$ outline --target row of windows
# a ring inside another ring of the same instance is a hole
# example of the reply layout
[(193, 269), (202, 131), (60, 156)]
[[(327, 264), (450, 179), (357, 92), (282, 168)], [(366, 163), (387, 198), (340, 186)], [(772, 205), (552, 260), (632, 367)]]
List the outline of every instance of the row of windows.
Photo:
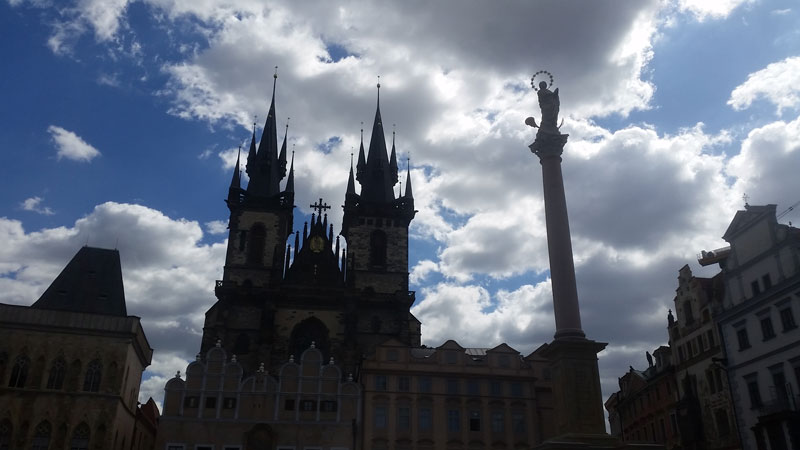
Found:
[(715, 340), (713, 330), (707, 330), (705, 334), (700, 334), (684, 344), (678, 347), (679, 362), (682, 362), (702, 353), (702, 352), (711, 348), (715, 345)]
[[(769, 379), (772, 384), (768, 389), (769, 395), (766, 400), (772, 404), (789, 406), (793, 401), (792, 396), (792, 388), (788, 383), (787, 378), (784, 372), (784, 363), (779, 363), (768, 368), (769, 372)], [(750, 403), (750, 407), (754, 409), (762, 407), (764, 403), (759, 382), (759, 375), (757, 372), (748, 374), (743, 377), (744, 382), (747, 387)], [(794, 361), (792, 367), (797, 385), (800, 386), (800, 361)]]
[[(759, 324), (763, 341), (771, 340), (777, 336), (772, 322), (772, 318), (768, 311), (759, 315)], [(796, 329), (797, 325), (790, 305), (787, 304), (779, 308), (779, 314), (783, 333)], [(743, 321), (736, 329), (736, 333), (739, 350), (740, 351), (750, 348), (751, 346), (748, 330)]]
[[(197, 408), (199, 403), (199, 397), (195, 396), (186, 396), (184, 399), (184, 408)], [(236, 406), (236, 397), (224, 397), (222, 405), (224, 409), (234, 409)], [(205, 397), (205, 408), (209, 408), (209, 409), (217, 407), (217, 397)]]
[[(50, 445), (52, 433), (52, 425), (47, 421), (42, 421), (34, 428), (32, 436), (30, 450), (47, 450)], [(73, 429), (71, 436), (68, 449), (73, 450), (88, 450), (91, 432), (89, 427), (86, 423), (82, 422)], [(0, 450), (10, 450), (14, 437), (14, 430), (10, 421), (6, 419), (0, 422)]]
[[(471, 379), (466, 381), (466, 394), (479, 396), (488, 384), (488, 394), (492, 396), (502, 396), (508, 394), (515, 397), (522, 397), (524, 391), (522, 382), (512, 382), (508, 383), (497, 380), (488, 381)], [(464, 384), (461, 379), (445, 378), (445, 387), (447, 395), (459, 395)], [(417, 377), (417, 392), (422, 393), (431, 393), (433, 386), (433, 377), (421, 376)], [(389, 380), (394, 377), (383, 375), (376, 375), (374, 381), (374, 387), (376, 391), (389, 391)], [(396, 379), (396, 390), (402, 392), (410, 392), (412, 384), (412, 377), (406, 376), (398, 376)]]
[[(46, 389), (58, 390), (63, 389), (66, 376), (69, 372), (74, 372), (79, 373), (81, 369), (79, 360), (75, 362), (68, 368), (66, 362), (63, 358), (59, 357), (54, 360), (51, 364), (47, 379)], [(8, 386), (14, 388), (24, 388), (29, 380), (29, 373), (31, 365), (30, 359), (25, 355), (19, 355), (15, 360), (11, 370), (9, 379)], [(84, 374), (83, 387), (83, 391), (90, 392), (98, 392), (102, 378), (103, 368), (102, 364), (97, 358), (88, 364)]]
[[(482, 431), (482, 414), (480, 410), (471, 410), (467, 412), (465, 424), (462, 418), (462, 411), (458, 409), (447, 409), (446, 414), (446, 426), (448, 432), (460, 432), (465, 425), (468, 431), (478, 432)], [(420, 407), (417, 411), (417, 425), (420, 432), (433, 432), (433, 410), (429, 407)], [(411, 408), (406, 406), (399, 406), (396, 411), (397, 431), (410, 431), (412, 426)], [(489, 419), (489, 426), (492, 433), (504, 433), (506, 429), (506, 416), (504, 411), (491, 411)], [(388, 409), (384, 406), (375, 406), (373, 413), (373, 425), (376, 430), (386, 429), (388, 424)], [(525, 412), (511, 412), (511, 428), (514, 433), (525, 433)]]

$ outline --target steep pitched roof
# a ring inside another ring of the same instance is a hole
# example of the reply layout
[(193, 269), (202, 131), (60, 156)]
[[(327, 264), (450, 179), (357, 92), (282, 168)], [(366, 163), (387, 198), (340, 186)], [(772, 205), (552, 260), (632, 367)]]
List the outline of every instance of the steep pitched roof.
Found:
[(119, 253), (117, 250), (95, 248), (86, 246), (80, 249), (44, 293), (31, 307), (35, 308), (48, 309), (119, 316), (127, 316)]

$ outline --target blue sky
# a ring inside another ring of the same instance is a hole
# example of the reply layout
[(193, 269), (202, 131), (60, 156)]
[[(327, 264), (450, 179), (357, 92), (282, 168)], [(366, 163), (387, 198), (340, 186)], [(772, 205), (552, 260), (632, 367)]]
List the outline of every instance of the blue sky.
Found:
[[(274, 66), (279, 66), (276, 98), (280, 139), (289, 116), (289, 141), (296, 149), (297, 226), (310, 214), (309, 204), (320, 196), (333, 206), (342, 204), (352, 148), (357, 147), (362, 120), (369, 138), (374, 113), (377, 75), (381, 75), (381, 108), (385, 124), (396, 124), (399, 159), (410, 157), (418, 215), (411, 227), (411, 280), (418, 299), (413, 311), (423, 322), (423, 340), (433, 346), (451, 337), (466, 346), (491, 347), (505, 342), (526, 354), (552, 338), (553, 327), (539, 164), (526, 148), (535, 135), (523, 118), (540, 113), (528, 78), (538, 70), (550, 70), (561, 93), (563, 130), (570, 135), (563, 163), (584, 326), (589, 337), (611, 343), (600, 359), (604, 395), (610, 394), (629, 365), (644, 366), (644, 353), (666, 342), (666, 310), (672, 306), (678, 268), (687, 263), (701, 276), (714, 272), (697, 266), (695, 253), (724, 245), (720, 237), (747, 193), (752, 204), (776, 203), (780, 212), (800, 199), (800, 9), (790, 0), (571, 1), (510, 3), (500, 10), (482, 2), (420, 4), (385, 2), (308, 3), (231, 1), (223, 4), (177, 0), (101, 1), (12, 0), (0, 2), (0, 94), (0, 241), (0, 303), (32, 304), (81, 244), (120, 248), (130, 313), (139, 315), (156, 353), (141, 395), (160, 398), (164, 381), (197, 352), (204, 311), (213, 303), (213, 280), (220, 277), (224, 257), (226, 209), (224, 203), (237, 147), (249, 137), (254, 115), (260, 131), (268, 107)], [(334, 207), (331, 220), (338, 227), (342, 211)], [(782, 220), (800, 222), (794, 211)]]

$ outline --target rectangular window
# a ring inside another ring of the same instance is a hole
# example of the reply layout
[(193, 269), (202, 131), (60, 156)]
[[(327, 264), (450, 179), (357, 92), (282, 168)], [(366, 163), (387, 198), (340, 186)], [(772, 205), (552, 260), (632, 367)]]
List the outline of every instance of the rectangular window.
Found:
[(375, 389), (378, 391), (386, 391), (387, 389), (387, 377), (384, 375), (376, 375), (375, 380)]
[(387, 424), (387, 420), (386, 407), (381, 406), (377, 406), (374, 410), (374, 424), (375, 428), (381, 429), (385, 429)]
[(337, 402), (334, 400), (323, 400), (320, 405), (323, 412), (336, 412), (337, 410)]
[(234, 409), (236, 406), (236, 398), (232, 397), (226, 397), (225, 399), (224, 397), (223, 408), (226, 409)]
[(770, 289), (772, 287), (771, 278), (769, 274), (765, 274), (764, 276), (763, 274), (762, 281), (764, 286), (764, 290), (766, 291)]
[(398, 411), (397, 422), (398, 430), (405, 431), (410, 430), (410, 408), (402, 406), (398, 407)]
[(425, 407), (419, 408), (419, 431), (430, 431), (432, 427), (432, 409)]
[(210, 409), (215, 408), (216, 406), (216, 397), (207, 397), (205, 400), (205, 408)]
[(525, 416), (524, 412), (512, 412), (512, 427), (514, 433), (525, 433)]
[(459, 410), (447, 410), (447, 414), (448, 432), (456, 432), (460, 431), (460, 414)]
[(790, 306), (780, 310), (780, 314), (783, 331), (784, 332), (797, 328), (797, 326), (793, 314), (791, 307)]
[(754, 376), (745, 379), (747, 386), (749, 396), (750, 400), (751, 408), (759, 408), (762, 404), (757, 378)]
[(405, 376), (400, 376), (402, 377), (398, 377), (398, 390), (401, 391), (406, 392), (410, 390), (410, 378)]
[(197, 408), (198, 404), (198, 397), (196, 396), (188, 396), (184, 398), (184, 408)]
[(301, 410), (306, 412), (311, 411), (316, 411), (316, 401), (314, 400), (302, 400), (301, 403)]
[(481, 420), (480, 411), (472, 410), (470, 411), (469, 424), (469, 431), (481, 431)]
[(457, 395), (459, 392), (459, 380), (457, 379), (447, 379), (447, 394), (452, 395)]
[(502, 396), (503, 394), (503, 388), (502, 390), (503, 385), (501, 381), (498, 381), (494, 380), (490, 382), (490, 392), (492, 396)]
[(763, 338), (763, 340), (767, 340), (771, 339), (775, 337), (775, 333), (773, 327), (772, 322), (770, 317), (765, 317), (760, 320), (760, 322)]
[(750, 348), (748, 333), (746, 328), (742, 328), (737, 330), (737, 338), (739, 346), (739, 351)]
[(469, 379), (467, 389), (468, 387), (468, 394), (471, 395), (475, 396), (480, 395), (480, 384), (478, 380), (470, 380)]
[(504, 415), (502, 411), (493, 411), (491, 417), (491, 427), (493, 433), (504, 433)]
[(760, 294), (760, 288), (758, 280), (756, 280), (751, 282), (751, 286), (752, 292), (754, 297)]
[(512, 382), (511, 385), (511, 395), (518, 398), (523, 396), (523, 388), (521, 383), (517, 382)]
[(395, 349), (391, 349), (387, 351), (387, 360), (390, 361), (397, 361), (398, 359), (398, 351)]
[(419, 377), (418, 381), (420, 394), (421, 393), (431, 393), (432, 389), (432, 381), (430, 377), (428, 377), (422, 376), (424, 377)]
[(295, 409), (295, 400), (293, 399), (286, 399), (284, 403), (284, 409), (288, 411), (291, 411)]

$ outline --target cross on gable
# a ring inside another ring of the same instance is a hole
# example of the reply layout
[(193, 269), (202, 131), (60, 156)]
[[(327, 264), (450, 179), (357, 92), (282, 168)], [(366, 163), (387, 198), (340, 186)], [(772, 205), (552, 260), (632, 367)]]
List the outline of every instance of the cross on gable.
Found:
[(331, 207), (323, 202), (322, 198), (321, 197), (318, 202), (311, 205), (309, 206), (313, 209), (318, 211), (318, 215), (320, 216), (323, 214), (324, 210), (330, 209)]

